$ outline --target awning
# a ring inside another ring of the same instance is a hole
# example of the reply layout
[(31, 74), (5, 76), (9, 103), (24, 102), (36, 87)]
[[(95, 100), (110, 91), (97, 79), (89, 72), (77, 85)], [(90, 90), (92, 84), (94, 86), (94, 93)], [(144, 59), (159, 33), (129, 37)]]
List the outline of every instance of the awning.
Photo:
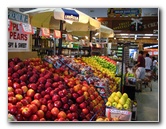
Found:
[(29, 14), (30, 16), (31, 21), (31, 25), (37, 27), (44, 27), (54, 29), (59, 29), (59, 20), (66, 21), (65, 25), (64, 25), (66, 30), (79, 31), (88, 31), (96, 29), (99, 29), (101, 24), (100, 22), (94, 19), (82, 12), (75, 9), (69, 8), (38, 8), (36, 9), (24, 12), (25, 14)]

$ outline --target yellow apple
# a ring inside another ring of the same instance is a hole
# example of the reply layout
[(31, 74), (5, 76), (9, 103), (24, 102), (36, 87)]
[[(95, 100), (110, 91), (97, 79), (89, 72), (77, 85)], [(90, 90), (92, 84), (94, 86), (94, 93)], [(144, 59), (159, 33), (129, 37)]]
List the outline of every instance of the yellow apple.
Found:
[(108, 100), (108, 101), (112, 103), (113, 101), (114, 103), (114, 98), (113, 97), (109, 97)]
[(122, 97), (123, 95), (127, 101), (128, 95), (127, 93), (123, 93)]
[(123, 106), (124, 109), (127, 110), (129, 109), (129, 106), (126, 102)]
[(125, 99), (126, 98), (122, 96), (119, 100), (119, 103), (122, 105), (124, 105), (126, 101)]
[(107, 101), (106, 106), (111, 107), (111, 102)]
[(117, 104), (117, 102), (113, 102), (112, 105), (112, 106), (116, 108)]
[(116, 107), (117, 109), (122, 110), (123, 107), (119, 102)]
[(114, 101), (118, 103), (119, 102), (119, 98), (120, 97), (116, 96), (114, 97)]
[(120, 98), (121, 98), (122, 94), (119, 90), (117, 93), (116, 91), (116, 95)]

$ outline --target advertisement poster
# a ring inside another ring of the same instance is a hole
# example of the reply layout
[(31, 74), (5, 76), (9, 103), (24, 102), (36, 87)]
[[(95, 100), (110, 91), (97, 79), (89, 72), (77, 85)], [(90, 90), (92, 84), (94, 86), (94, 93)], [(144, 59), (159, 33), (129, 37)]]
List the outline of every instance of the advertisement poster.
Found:
[(12, 26), (13, 24), (12, 31), (8, 31), (8, 51), (19, 51), (23, 50), (24, 51), (28, 51), (29, 49), (29, 34), (27, 34), (23, 33), (22, 29), (22, 25), (18, 23), (14, 23), (13, 21)]

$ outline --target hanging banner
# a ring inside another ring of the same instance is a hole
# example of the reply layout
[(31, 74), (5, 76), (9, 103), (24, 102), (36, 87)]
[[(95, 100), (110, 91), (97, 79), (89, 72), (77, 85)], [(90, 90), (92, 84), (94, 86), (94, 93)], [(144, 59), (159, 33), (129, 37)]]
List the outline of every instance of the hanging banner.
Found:
[(26, 34), (33, 34), (33, 29), (31, 25), (27, 23), (21, 23), (23, 33)]
[(49, 37), (50, 35), (50, 30), (47, 28), (41, 28), (40, 31), (39, 36)]
[(54, 31), (54, 38), (61, 38), (61, 31), (55, 30)]
[(12, 30), (8, 32), (8, 51), (17, 51), (24, 50), (28, 50), (29, 39), (29, 35), (22, 32), (22, 25), (19, 23), (12, 22)]
[(12, 24), (11, 20), (8, 20), (8, 31), (12, 31)]
[(68, 41), (72, 41), (73, 39), (71, 34), (67, 34), (66, 37), (67, 42)]

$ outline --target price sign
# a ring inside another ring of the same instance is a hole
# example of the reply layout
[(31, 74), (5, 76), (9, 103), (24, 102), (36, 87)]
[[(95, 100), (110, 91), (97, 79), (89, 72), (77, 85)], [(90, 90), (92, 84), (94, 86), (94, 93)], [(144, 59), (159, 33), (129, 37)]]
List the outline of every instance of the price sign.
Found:
[(50, 30), (47, 28), (41, 28), (39, 36), (49, 37), (50, 35)]
[(21, 23), (23, 33), (28, 34), (33, 34), (33, 29), (31, 25), (27, 23)]
[(54, 38), (61, 38), (61, 31), (55, 30), (54, 31)]

